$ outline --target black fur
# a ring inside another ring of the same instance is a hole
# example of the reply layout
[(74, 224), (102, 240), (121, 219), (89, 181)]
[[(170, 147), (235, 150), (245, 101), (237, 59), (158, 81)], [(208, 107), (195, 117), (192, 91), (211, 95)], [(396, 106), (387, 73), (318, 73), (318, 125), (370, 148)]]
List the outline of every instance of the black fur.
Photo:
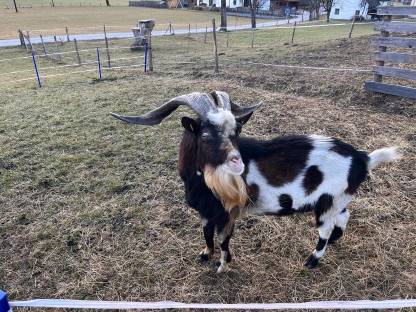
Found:
[(329, 194), (322, 194), (319, 198), (315, 205), (314, 210), (316, 219), (316, 223), (318, 227), (322, 225), (322, 223), (320, 220), (320, 216), (330, 209), (332, 209), (331, 208), (333, 204), (333, 198), (334, 197)]
[(337, 139), (334, 139), (333, 142), (334, 145), (331, 150), (343, 156), (348, 157), (352, 157), (352, 162), (351, 166), (349, 170), (348, 181), (348, 186), (345, 192), (352, 195), (356, 192), (360, 184), (367, 178), (368, 172), (368, 167), (369, 157), (367, 153), (363, 151), (359, 151), (352, 146)]
[(328, 244), (331, 244), (340, 239), (343, 235), (343, 231), (340, 227), (336, 226), (335, 226), (331, 234), (331, 235), (328, 240)]
[(303, 181), (303, 186), (305, 189), (306, 194), (310, 194), (317, 189), (320, 184), (322, 183), (323, 179), (323, 173), (319, 170), (317, 166), (314, 165), (307, 168)]

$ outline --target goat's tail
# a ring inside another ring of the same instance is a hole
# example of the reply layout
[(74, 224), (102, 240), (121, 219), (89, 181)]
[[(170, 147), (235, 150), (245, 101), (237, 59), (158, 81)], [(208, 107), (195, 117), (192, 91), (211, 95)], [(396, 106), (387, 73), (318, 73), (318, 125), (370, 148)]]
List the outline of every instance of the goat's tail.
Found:
[(398, 147), (388, 147), (384, 148), (378, 149), (369, 154), (369, 169), (372, 169), (376, 167), (380, 164), (384, 162), (391, 162), (397, 160), (401, 157), (401, 155), (398, 151)]

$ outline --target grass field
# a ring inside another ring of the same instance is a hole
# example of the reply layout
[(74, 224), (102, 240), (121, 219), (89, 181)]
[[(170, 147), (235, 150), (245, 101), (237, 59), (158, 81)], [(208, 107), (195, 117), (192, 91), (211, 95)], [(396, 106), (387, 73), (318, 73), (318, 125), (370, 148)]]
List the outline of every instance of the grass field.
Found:
[[(54, 0), (55, 7), (62, 6), (106, 6), (106, 0)], [(23, 8), (44, 7), (51, 6), (53, 0), (16, 0), (16, 5), (17, 3), (18, 8)], [(0, 8), (6, 8), (14, 10), (13, 0), (0, 0)], [(129, 0), (110, 0), (110, 6), (128, 6)]]
[[(122, 300), (173, 300), (189, 302), (297, 302), (309, 300), (412, 298), (416, 289), (416, 233), (415, 196), (416, 108), (412, 100), (366, 93), (361, 86), (372, 75), (359, 73), (287, 69), (250, 64), (246, 62), (369, 69), (373, 64), (369, 46), (370, 26), (357, 25), (355, 39), (344, 40), (349, 28), (297, 29), (296, 45), (285, 45), (290, 39), (290, 29), (256, 31), (254, 49), (250, 48), (251, 32), (231, 33), (226, 49), (226, 34), (220, 34), (220, 75), (213, 74), (212, 43), (203, 44), (203, 36), (154, 38), (155, 72), (144, 76), (142, 69), (107, 72), (103, 81), (96, 81), (97, 72), (47, 79), (44, 89), (35, 89), (33, 81), (11, 85), (4, 78), (0, 87), (0, 288), (8, 291), (11, 299), (56, 298)], [(317, 269), (309, 271), (301, 265), (316, 243), (316, 229), (311, 215), (278, 218), (250, 216), (238, 221), (231, 247), (234, 258), (230, 271), (222, 275), (214, 275), (213, 263), (200, 264), (197, 259), (203, 244), (200, 222), (196, 213), (185, 205), (182, 184), (176, 173), (177, 149), (181, 134), (180, 117), (191, 113), (181, 108), (160, 126), (149, 128), (126, 125), (111, 119), (108, 112), (138, 114), (149, 110), (170, 98), (189, 91), (226, 90), (238, 103), (249, 104), (260, 100), (265, 103), (243, 130), (244, 134), (264, 139), (294, 133), (331, 135), (368, 151), (388, 145), (400, 145), (404, 154), (402, 161), (376, 169), (370, 180), (362, 186), (351, 206), (352, 215), (345, 237), (328, 251)], [(17, 59), (1, 68), (3, 73), (16, 69), (32, 69)], [(14, 48), (1, 50), (0, 59), (26, 55), (20, 49)], [(41, 69), (55, 64), (41, 59)], [(136, 55), (126, 49), (120, 57)], [(127, 45), (129, 41), (116, 41), (112, 45)], [(82, 43), (84, 48), (103, 43)], [(87, 51), (83, 58), (95, 56)], [(69, 63), (75, 61), (69, 58), (62, 61)]]
[[(0, 39), (10, 37), (17, 38), (17, 29), (28, 30), (33, 34), (65, 34), (65, 27), (69, 27), (69, 32), (74, 34), (102, 32), (103, 24), (107, 25), (108, 31), (116, 32), (131, 31), (131, 28), (135, 26), (138, 20), (145, 19), (154, 19), (156, 22), (155, 30), (166, 30), (169, 22), (172, 22), (175, 28), (187, 28), (190, 23), (193, 30), (197, 25), (200, 27), (210, 26), (213, 17), (219, 20), (220, 17), (218, 12), (206, 12), (190, 10), (174, 9), (159, 9), (134, 7), (36, 7), (34, 8), (23, 9), (17, 14), (10, 10), (0, 9), (0, 18), (2, 21), (2, 26), (0, 29)], [(227, 18), (230, 25), (241, 24), (248, 24), (250, 19), (231, 16)]]

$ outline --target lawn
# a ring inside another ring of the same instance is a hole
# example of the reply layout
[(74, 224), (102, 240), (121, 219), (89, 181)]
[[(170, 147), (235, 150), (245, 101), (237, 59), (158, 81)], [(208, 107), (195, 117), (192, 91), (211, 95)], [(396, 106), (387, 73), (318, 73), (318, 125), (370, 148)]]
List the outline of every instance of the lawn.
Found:
[[(362, 85), (372, 74), (366, 73), (287, 69), (257, 63), (371, 69), (374, 63), (371, 57), (369, 42), (372, 31), (367, 25), (357, 25), (353, 39), (347, 41), (348, 27), (296, 30), (295, 45), (290, 45), (291, 29), (260, 30), (255, 32), (254, 48), (251, 48), (252, 32), (228, 33), (229, 47), (226, 47), (227, 34), (219, 34), (220, 74), (213, 74), (211, 35), (205, 45), (203, 36), (154, 38), (154, 72), (145, 76), (142, 68), (104, 72), (104, 81), (97, 81), (97, 72), (51, 77), (40, 90), (34, 87), (34, 81), (12, 84), (7, 80), (33, 76), (32, 71), (14, 76), (1, 75), (0, 93), (0, 288), (8, 291), (11, 299), (49, 298), (205, 302), (297, 302), (309, 300), (336, 300), (412, 298), (416, 289), (416, 236), (415, 195), (416, 109), (414, 101), (364, 92)], [(124, 124), (111, 118), (109, 112), (140, 114), (179, 94), (224, 89), (239, 103), (250, 104), (261, 100), (265, 103), (244, 128), (243, 134), (265, 139), (286, 134), (322, 134), (337, 137), (367, 151), (390, 145), (400, 145), (405, 156), (398, 163), (381, 166), (360, 189), (351, 206), (351, 219), (345, 237), (337, 244), (329, 248), (319, 267), (311, 271), (304, 268), (302, 263), (316, 244), (316, 229), (311, 215), (278, 218), (249, 216), (238, 221), (231, 247), (234, 258), (229, 273), (214, 275), (213, 264), (198, 263), (198, 254), (204, 244), (198, 215), (185, 204), (182, 184), (176, 172), (177, 149), (181, 133), (180, 116), (192, 114), (182, 108), (158, 127), (140, 127)], [(29, 59), (5, 62), (0, 74), (15, 70), (32, 70)], [(70, 69), (41, 70), (56, 63), (39, 58), (41, 74), (53, 74), (74, 71)], [(1, 49), (0, 60), (27, 55), (19, 48)], [(126, 49), (114, 52), (113, 58), (142, 56)], [(102, 46), (102, 42), (81, 43), (83, 49)], [(87, 62), (95, 59), (94, 50), (81, 55)], [(128, 45), (129, 41), (110, 41), (112, 47)], [(74, 63), (75, 58), (68, 56), (61, 65)], [(140, 64), (142, 59), (126, 60), (125, 64)], [(70, 50), (71, 42), (61, 48)], [(113, 66), (124, 64), (115, 60)]]
[[(106, 6), (106, 0), (53, 0), (55, 6)], [(46, 7), (52, 5), (52, 0), (16, 0), (16, 5), (17, 3), (18, 8)], [(13, 0), (0, 0), (0, 8), (5, 8), (14, 9)], [(110, 0), (110, 6), (128, 6), (129, 0)]]
[[(0, 9), (0, 18), (2, 21), (2, 26), (0, 29), (0, 39), (10, 38), (17, 38), (17, 29), (28, 30), (32, 34), (65, 34), (65, 27), (69, 27), (69, 32), (74, 34), (102, 32), (102, 25), (107, 25), (108, 31), (119, 32), (131, 31), (131, 28), (135, 26), (138, 20), (147, 19), (154, 19), (156, 22), (155, 30), (166, 30), (169, 22), (173, 23), (174, 28), (187, 28), (190, 23), (193, 30), (196, 27), (203, 27), (211, 25), (212, 18), (220, 19), (219, 12), (205, 12), (192, 10), (174, 9), (161, 9), (134, 7), (37, 7), (34, 8), (23, 9), (17, 14), (10, 10)], [(250, 19), (231, 16), (227, 18), (230, 25), (241, 24), (248, 24)]]

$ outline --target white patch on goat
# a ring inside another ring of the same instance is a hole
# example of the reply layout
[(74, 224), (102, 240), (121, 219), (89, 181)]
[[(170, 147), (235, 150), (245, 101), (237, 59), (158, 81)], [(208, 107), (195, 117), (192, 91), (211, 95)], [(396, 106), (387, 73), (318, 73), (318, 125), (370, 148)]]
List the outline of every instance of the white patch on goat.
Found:
[(217, 112), (212, 111), (208, 113), (208, 120), (213, 124), (221, 128), (223, 132), (224, 137), (227, 137), (235, 133), (236, 121), (234, 116), (230, 111), (219, 108)]
[[(331, 150), (333, 146), (332, 139), (327, 137), (314, 135), (310, 137), (313, 142), (313, 148), (310, 153), (305, 167), (294, 180), (278, 187), (269, 184), (267, 180), (260, 171), (255, 161), (250, 161), (248, 165), (249, 170), (246, 179), (248, 185), (253, 184), (257, 184), (259, 190), (258, 199), (254, 206), (250, 208), (250, 212), (255, 214), (272, 213), (278, 213), (282, 208), (279, 204), (279, 196), (286, 193), (292, 197), (292, 209), (297, 210), (307, 204), (313, 205), (319, 198), (323, 194), (328, 194), (333, 196), (336, 201), (341, 201), (336, 206), (336, 216), (345, 206), (341, 208), (341, 203), (345, 203), (349, 202), (347, 197), (343, 197), (345, 191), (348, 186), (348, 175), (351, 162), (351, 157), (345, 157)], [(306, 194), (305, 190), (303, 186), (303, 181), (307, 168), (315, 165), (322, 173), (324, 178), (321, 184), (310, 194)], [(335, 218), (335, 215), (331, 217)]]
[(349, 211), (347, 210), (343, 212), (339, 213), (336, 219), (335, 225), (339, 227), (344, 231), (345, 231), (350, 215)]

